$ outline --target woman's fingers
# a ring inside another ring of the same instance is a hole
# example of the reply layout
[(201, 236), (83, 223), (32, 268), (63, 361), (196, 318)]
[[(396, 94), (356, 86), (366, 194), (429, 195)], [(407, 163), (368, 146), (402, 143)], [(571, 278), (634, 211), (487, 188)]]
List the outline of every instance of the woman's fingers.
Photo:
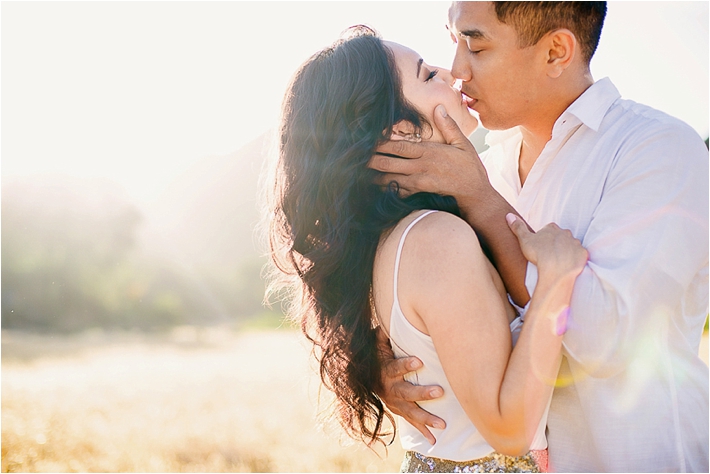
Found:
[(512, 213), (508, 213), (506, 216), (506, 220), (509, 226), (513, 232), (520, 241), (527, 239), (532, 233), (521, 219), (516, 215)]
[(506, 220), (510, 228), (517, 238), (519, 242), (521, 250), (526, 259), (533, 263), (537, 263), (537, 255), (535, 246), (531, 245), (532, 239), (536, 234), (530, 230), (525, 222), (518, 216), (512, 213), (508, 213), (506, 216)]
[(580, 241), (574, 237), (570, 230), (561, 228), (555, 223), (547, 224), (536, 232), (532, 232), (521, 218), (514, 214), (510, 213), (505, 216), (509, 226), (518, 239), (522, 251), (527, 260), (539, 266), (544, 263), (546, 267), (554, 269), (563, 275), (567, 272), (579, 273), (588, 260), (588, 252), (582, 246)]

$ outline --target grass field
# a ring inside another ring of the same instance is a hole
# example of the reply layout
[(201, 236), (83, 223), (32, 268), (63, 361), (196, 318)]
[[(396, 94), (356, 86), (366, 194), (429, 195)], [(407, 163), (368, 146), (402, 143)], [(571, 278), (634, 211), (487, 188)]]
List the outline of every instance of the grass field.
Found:
[[(395, 441), (386, 457), (380, 448), (380, 456), (359, 444), (344, 445), (338, 440), (339, 429), (332, 426), (321, 429), (316, 422), (319, 382), (314, 372), (306, 343), (297, 331), (246, 331), (235, 333), (226, 329), (201, 329), (184, 327), (162, 336), (92, 333), (71, 337), (54, 337), (2, 332), (2, 472), (87, 472), (211, 472), (240, 471), (263, 472), (397, 472), (403, 451)], [(707, 334), (700, 352), (707, 364)], [(324, 394), (320, 409), (327, 407), (327, 398)]]
[[(251, 331), (233, 334), (229, 330), (181, 328), (168, 336), (90, 334), (72, 338), (44, 337), (2, 332), (2, 471), (207, 472), (243, 471), (258, 472), (366, 472), (397, 471), (403, 453), (397, 441), (382, 458), (362, 445), (341, 446), (336, 427), (319, 428), (317, 421), (319, 383), (309, 365), (311, 358), (300, 334), (294, 331)], [(325, 394), (320, 409), (327, 407)]]

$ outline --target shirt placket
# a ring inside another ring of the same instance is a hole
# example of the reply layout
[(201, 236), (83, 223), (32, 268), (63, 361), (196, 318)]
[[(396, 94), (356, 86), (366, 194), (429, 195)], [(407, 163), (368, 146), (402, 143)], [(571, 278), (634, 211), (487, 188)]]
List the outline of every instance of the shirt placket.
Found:
[(553, 129), (552, 136), (533, 165), (524, 184), (523, 184), (518, 198), (517, 209), (533, 229), (537, 230), (543, 225), (548, 224), (549, 218), (543, 223), (543, 213), (549, 215), (550, 209), (543, 209), (544, 206), (535, 206), (535, 202), (546, 189), (545, 182), (556, 178), (548, 176), (551, 164), (567, 142), (582, 125), (578, 118), (572, 116), (560, 119)]

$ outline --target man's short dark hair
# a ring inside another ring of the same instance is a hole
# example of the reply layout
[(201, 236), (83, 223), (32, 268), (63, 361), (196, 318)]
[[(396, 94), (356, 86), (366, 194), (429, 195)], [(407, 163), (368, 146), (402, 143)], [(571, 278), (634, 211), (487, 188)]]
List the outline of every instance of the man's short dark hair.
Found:
[(607, 9), (606, 2), (562, 1), (552, 1), (530, 2), (522, 1), (520, 2), (493, 2), (498, 20), (513, 27), (518, 32), (520, 47), (526, 47), (536, 44), (544, 35), (556, 29), (565, 28), (571, 31), (576, 36), (584, 60), (589, 63), (598, 45)]

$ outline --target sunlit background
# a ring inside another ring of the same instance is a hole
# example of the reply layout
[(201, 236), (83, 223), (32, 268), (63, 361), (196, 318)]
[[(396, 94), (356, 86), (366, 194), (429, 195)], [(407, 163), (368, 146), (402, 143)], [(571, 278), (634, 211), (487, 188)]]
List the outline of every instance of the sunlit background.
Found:
[[(375, 27), (383, 37), (414, 48), (431, 64), (449, 67), (454, 51), (445, 28), (448, 2), (3, 2), (0, 8), (2, 228), (2, 470), (205, 471), (371, 471), (395, 469), (399, 461), (396, 447), (383, 459), (360, 447), (341, 448), (333, 433), (321, 434), (314, 422), (317, 383), (309, 374), (307, 348), (295, 332), (281, 327), (279, 312), (262, 307), (264, 247), (257, 229), (259, 175), (270, 154), (281, 101), (293, 71), (314, 52), (334, 41), (347, 26), (362, 23)], [(610, 2), (600, 45), (591, 66), (595, 79), (610, 77), (624, 97), (652, 106), (688, 122), (704, 140), (708, 135), (708, 2)]]

